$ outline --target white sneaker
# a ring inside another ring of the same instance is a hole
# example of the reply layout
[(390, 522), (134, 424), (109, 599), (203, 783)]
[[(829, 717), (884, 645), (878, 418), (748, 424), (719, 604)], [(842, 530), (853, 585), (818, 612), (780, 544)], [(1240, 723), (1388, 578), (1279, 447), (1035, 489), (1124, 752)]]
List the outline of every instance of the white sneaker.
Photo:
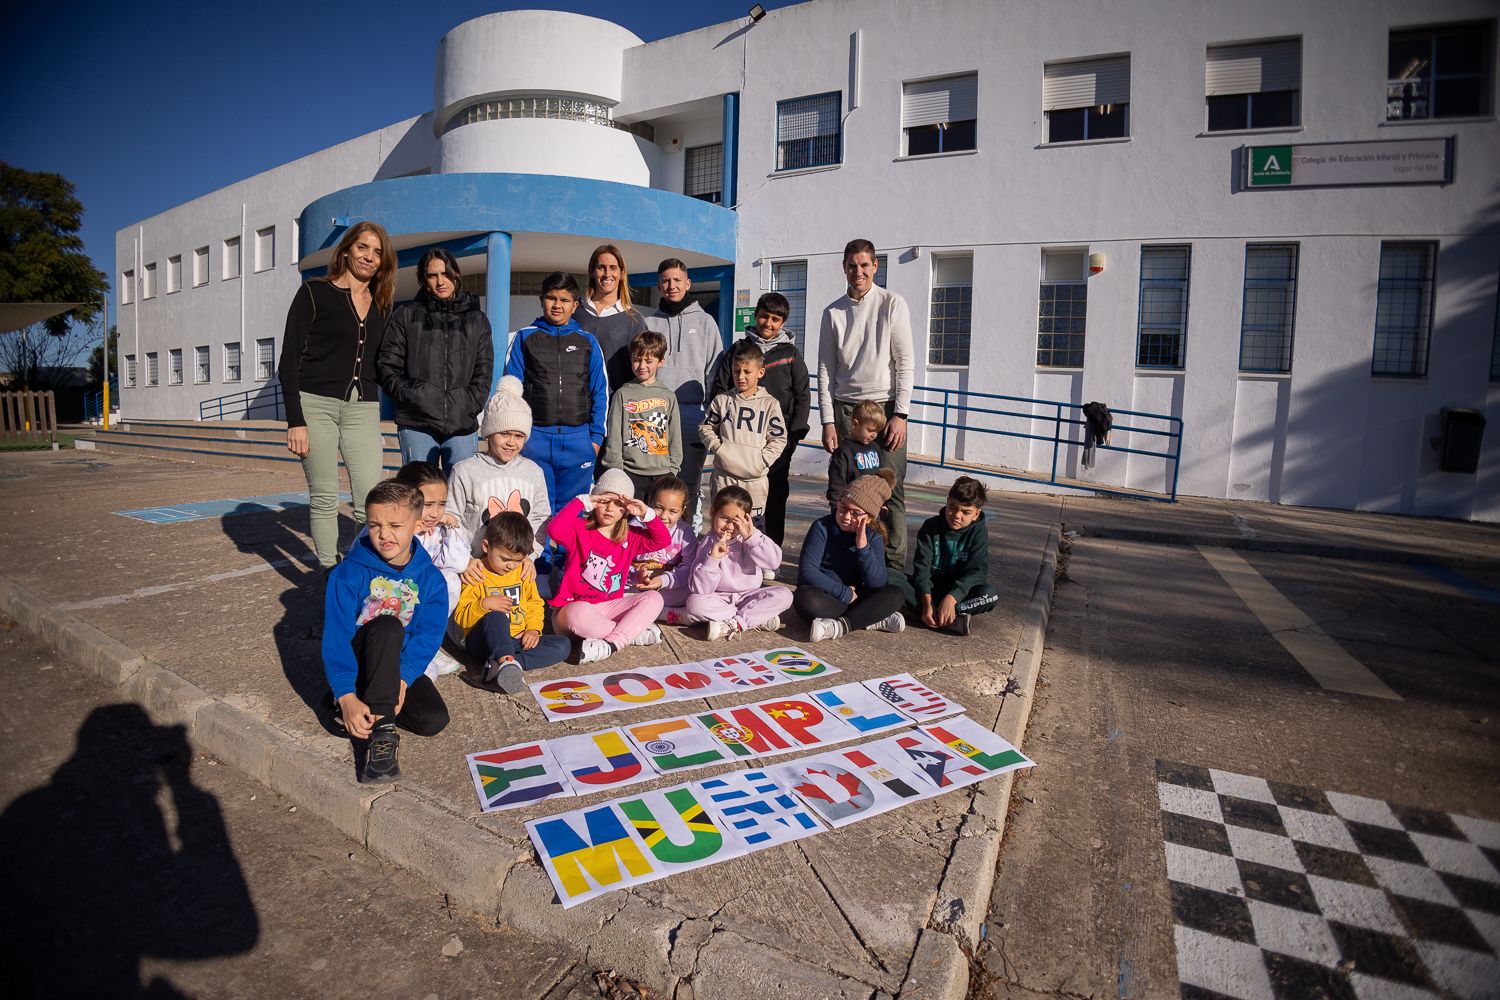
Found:
[(898, 611), (879, 622), (867, 627), (867, 630), (881, 631), (893, 633), (898, 633), (904, 631), (906, 624), (903, 614)]
[(657, 644), (662, 641), (662, 634), (659, 627), (654, 623), (649, 625), (628, 644), (635, 646), (648, 646)]
[(743, 631), (743, 627), (735, 618), (725, 621), (708, 621), (707, 637), (710, 641), (737, 636)]
[(764, 569), (762, 572), (762, 576), (763, 582), (774, 582), (777, 577), (777, 571), (774, 569)]
[(456, 673), (462, 669), (462, 664), (444, 649), (440, 648), (431, 662), (431, 669), (439, 676), (444, 676)]
[(777, 631), (781, 628), (782, 624), (781, 620), (779, 616), (773, 616), (772, 618), (758, 626), (759, 630), (769, 631), (773, 632)]
[(581, 652), (579, 663), (583, 664), (595, 662), (606, 659), (616, 651), (608, 641), (601, 639), (583, 639), (581, 645)]
[(839, 619), (818, 618), (813, 620), (810, 631), (810, 641), (815, 642), (838, 638), (847, 634), (847, 626)]

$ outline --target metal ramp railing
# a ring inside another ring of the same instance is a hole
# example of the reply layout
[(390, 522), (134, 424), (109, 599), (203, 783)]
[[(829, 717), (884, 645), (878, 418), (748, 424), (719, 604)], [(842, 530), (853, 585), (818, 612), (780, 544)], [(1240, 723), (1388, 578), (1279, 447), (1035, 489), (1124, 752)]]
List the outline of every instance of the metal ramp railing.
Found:
[(284, 419), (285, 415), (282, 388), (279, 382), (263, 384), (257, 388), (202, 401), (199, 405), (198, 421), (234, 419)]

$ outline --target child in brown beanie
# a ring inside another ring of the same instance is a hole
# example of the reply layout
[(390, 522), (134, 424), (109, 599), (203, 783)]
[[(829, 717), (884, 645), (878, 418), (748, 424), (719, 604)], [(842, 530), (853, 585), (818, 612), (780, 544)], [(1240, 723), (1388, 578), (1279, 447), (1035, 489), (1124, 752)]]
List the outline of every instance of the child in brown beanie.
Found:
[(900, 609), (904, 601), (902, 589), (888, 581), (885, 559), (886, 528), (880, 523), (880, 512), (891, 495), (896, 479), (893, 471), (881, 468), (876, 474), (858, 476), (843, 491), (832, 513), (813, 522), (801, 549), (794, 609), (811, 623), (811, 642), (840, 637), (852, 630), (867, 629), (899, 633), (906, 627)]

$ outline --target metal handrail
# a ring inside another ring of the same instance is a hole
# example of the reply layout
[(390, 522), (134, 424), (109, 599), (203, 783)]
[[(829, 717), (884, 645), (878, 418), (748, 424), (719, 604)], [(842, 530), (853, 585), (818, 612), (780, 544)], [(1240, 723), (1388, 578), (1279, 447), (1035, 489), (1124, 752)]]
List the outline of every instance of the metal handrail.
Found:
[[(911, 409), (924, 408), (920, 417), (914, 412), (909, 415), (908, 424), (940, 429), (938, 461), (934, 462), (909, 458), (909, 464), (968, 471), (968, 466), (949, 465), (948, 438), (949, 430), (1052, 443), (1050, 471), (1044, 479), (1039, 473), (1023, 474), (987, 469), (985, 474), (1028, 482), (1101, 493), (1176, 502), (1184, 427), (1182, 419), (1170, 414), (1110, 408), (1114, 421), (1110, 436), (1121, 434), (1166, 438), (1162, 451), (1124, 445), (1096, 443), (1097, 450), (1159, 458), (1172, 463), (1170, 491), (1160, 495), (1133, 489), (1114, 489), (1105, 484), (1066, 481), (1058, 479), (1058, 465), (1063, 445), (1082, 447), (1084, 442), (1069, 435), (1073, 426), (1086, 427), (1080, 403), (926, 386), (913, 386)], [(1052, 423), (1052, 434), (953, 423), (957, 413)], [(1024, 404), (1033, 408), (1032, 412), (973, 405), (968, 400), (988, 400)], [(817, 411), (816, 375), (809, 375), (813, 393), (812, 410)], [(1161, 421), (1166, 428), (1140, 426), (1140, 421)], [(1119, 417), (1138, 418), (1134, 423), (1120, 423)], [(1051, 412), (1034, 412), (1036, 407), (1049, 408)], [(941, 399), (923, 398), (931, 393)], [(803, 443), (807, 446), (819, 447), (816, 443)]]
[(283, 392), (279, 382), (271, 382), (253, 389), (201, 401), (199, 405), (199, 420), (249, 419), (254, 411), (269, 408), (272, 412), (268, 419), (284, 419)]

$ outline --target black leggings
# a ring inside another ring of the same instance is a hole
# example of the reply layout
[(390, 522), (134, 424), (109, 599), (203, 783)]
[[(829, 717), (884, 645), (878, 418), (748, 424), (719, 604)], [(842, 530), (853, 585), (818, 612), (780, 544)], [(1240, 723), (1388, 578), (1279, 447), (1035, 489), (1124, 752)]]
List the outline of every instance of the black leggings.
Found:
[[(404, 625), (393, 615), (379, 615), (358, 629), (351, 643), (359, 666), (355, 689), (357, 696), (368, 705), (372, 714), (390, 717), (394, 713), (400, 685), (400, 659), (405, 637)], [(408, 685), (401, 712), (395, 715), (396, 725), (419, 736), (432, 736), (442, 731), (449, 723), (449, 714), (443, 699), (430, 678), (424, 674)]]
[(901, 609), (905, 599), (901, 589), (893, 583), (872, 591), (856, 588), (858, 595), (854, 604), (846, 604), (813, 584), (802, 584), (795, 589), (793, 605), (798, 614), (809, 621), (818, 618), (844, 618), (851, 631), (863, 629), (882, 621)]

